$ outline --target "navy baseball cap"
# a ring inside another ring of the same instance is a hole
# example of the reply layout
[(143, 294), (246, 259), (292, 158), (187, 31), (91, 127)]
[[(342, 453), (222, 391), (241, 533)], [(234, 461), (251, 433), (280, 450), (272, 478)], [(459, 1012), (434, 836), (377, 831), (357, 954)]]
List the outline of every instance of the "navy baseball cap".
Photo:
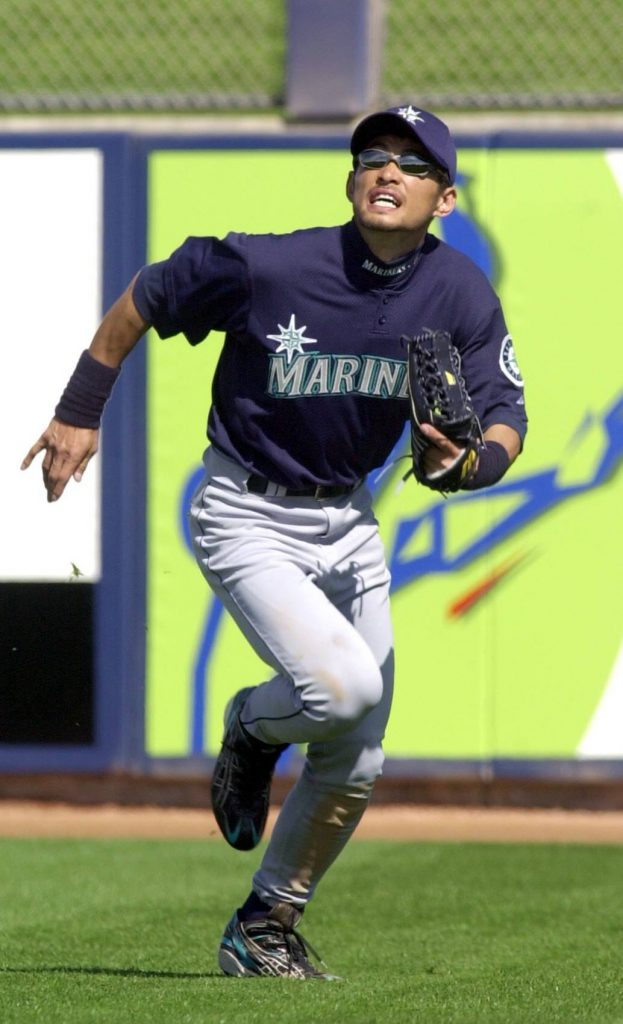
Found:
[(385, 134), (411, 134), (420, 141), (437, 164), (446, 171), (451, 183), (455, 181), (457, 164), (456, 149), (447, 125), (433, 114), (410, 105), (396, 107), (372, 114), (364, 118), (357, 126), (352, 135), (350, 148), (353, 156), (359, 154), (374, 137)]

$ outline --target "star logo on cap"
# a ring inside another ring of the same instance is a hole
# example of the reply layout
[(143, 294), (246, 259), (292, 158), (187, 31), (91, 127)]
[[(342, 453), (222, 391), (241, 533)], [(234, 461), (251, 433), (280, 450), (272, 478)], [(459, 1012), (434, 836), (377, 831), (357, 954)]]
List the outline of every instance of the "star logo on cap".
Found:
[(421, 112), (419, 110), (415, 110), (410, 104), (408, 107), (403, 107), (399, 108), (398, 113), (401, 116), (411, 124), (418, 122), (424, 123), (424, 118), (420, 116)]
[(295, 352), (303, 355), (305, 350), (301, 347), (305, 344), (316, 344), (318, 339), (306, 338), (301, 337), (306, 329), (306, 325), (299, 328), (296, 327), (294, 312), (290, 318), (289, 324), (285, 327), (278, 323), (280, 334), (267, 335), (266, 337), (279, 343), (276, 353), (286, 352), (287, 363), (290, 364), (292, 357)]

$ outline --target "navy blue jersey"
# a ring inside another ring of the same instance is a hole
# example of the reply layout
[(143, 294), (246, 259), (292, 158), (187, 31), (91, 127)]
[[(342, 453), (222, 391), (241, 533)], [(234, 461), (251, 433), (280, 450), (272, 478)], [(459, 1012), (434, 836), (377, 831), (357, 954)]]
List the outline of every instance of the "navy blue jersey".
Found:
[(276, 483), (292, 487), (353, 483), (384, 462), (401, 434), (408, 415), (406, 351), (400, 337), (437, 329), (449, 331), (461, 355), (463, 374), (483, 429), (497, 422), (514, 428), (523, 439), (527, 427), (522, 383), (500, 304), (486, 277), (468, 257), (428, 234), (421, 249), (389, 265), (373, 256), (352, 221), (343, 226), (302, 230), (284, 235), (229, 234), (225, 239), (190, 237), (167, 260), (142, 268), (132, 293), (139, 312), (164, 339), (182, 332), (192, 345), (200, 342), (214, 329), (226, 334), (213, 383), (207, 437), (227, 456)]

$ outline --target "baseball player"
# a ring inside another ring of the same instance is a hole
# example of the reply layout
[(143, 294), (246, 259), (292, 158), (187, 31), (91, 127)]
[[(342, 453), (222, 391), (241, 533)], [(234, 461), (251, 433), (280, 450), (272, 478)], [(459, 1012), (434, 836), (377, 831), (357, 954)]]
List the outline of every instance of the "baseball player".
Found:
[[(499, 301), (484, 275), (468, 258), (427, 232), (432, 219), (447, 217), (455, 207), (456, 150), (447, 126), (432, 114), (410, 105), (368, 115), (353, 131), (346, 193), (354, 215), (342, 226), (295, 231), (291, 234), (188, 238), (167, 260), (144, 267), (107, 313), (69, 381), (49, 426), (24, 459), (24, 469), (41, 450), (48, 501), (58, 500), (71, 477), (79, 481), (96, 449), (100, 418), (122, 362), (151, 325), (162, 339), (182, 334), (194, 346), (218, 329), (226, 335), (213, 383), (204, 476), (189, 511), (196, 554), (202, 572), (269, 670), (263, 684), (238, 690), (226, 710), (223, 746), (213, 771), (212, 802), (218, 825), (230, 846), (248, 851), (262, 839), (275, 763), (288, 744), (306, 744), (306, 763), (282, 808), (249, 893), (225, 927), (218, 960), (226, 975), (332, 979), (296, 928), (316, 887), (359, 823), (383, 764), (382, 743), (393, 692), (393, 643), (389, 604), (389, 577), (365, 475), (383, 464), (401, 436), (409, 411), (403, 337), (437, 329), (451, 334), (485, 439), (466, 487), (484, 487), (497, 482), (520, 452), (526, 429), (523, 384)], [(434, 477), (459, 459), (462, 450), (433, 426), (425, 424), (427, 471)]]

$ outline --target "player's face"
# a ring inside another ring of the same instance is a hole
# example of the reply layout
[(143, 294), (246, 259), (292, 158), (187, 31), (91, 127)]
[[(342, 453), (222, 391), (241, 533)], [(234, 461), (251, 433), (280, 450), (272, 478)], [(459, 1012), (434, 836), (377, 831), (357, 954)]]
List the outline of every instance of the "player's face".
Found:
[[(382, 258), (391, 259), (394, 249), (397, 257), (420, 244), (432, 219), (446, 216), (455, 208), (456, 190), (440, 181), (438, 174), (433, 171), (423, 176), (411, 175), (401, 170), (397, 162), (390, 160), (383, 167), (372, 169), (359, 166), (348, 175), (347, 195), (353, 206), (355, 220), (366, 242)], [(416, 139), (385, 134), (373, 140), (365, 148), (381, 150), (399, 157), (408, 151), (426, 159), (426, 152)]]

